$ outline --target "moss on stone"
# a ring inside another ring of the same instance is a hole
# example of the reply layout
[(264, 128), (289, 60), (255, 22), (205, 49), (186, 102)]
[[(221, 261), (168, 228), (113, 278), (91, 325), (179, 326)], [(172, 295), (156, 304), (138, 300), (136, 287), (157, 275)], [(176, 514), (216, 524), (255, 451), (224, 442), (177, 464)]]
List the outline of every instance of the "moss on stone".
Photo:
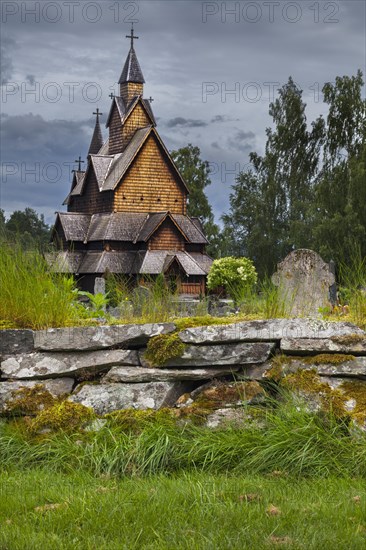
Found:
[(175, 357), (180, 357), (184, 352), (186, 346), (180, 339), (177, 333), (173, 333), (171, 334), (161, 334), (150, 339), (147, 345), (147, 348), (145, 352), (144, 357), (152, 366), (156, 367), (163, 366), (171, 359)]
[(38, 413), (35, 418), (31, 419), (28, 424), (28, 428), (31, 433), (39, 433), (43, 431), (60, 432), (58, 431), (72, 432), (82, 428), (88, 423), (95, 419), (96, 415), (92, 409), (84, 406), (84, 405), (65, 400), (50, 407)]
[(317, 374), (315, 370), (308, 370), (300, 369), (294, 373), (289, 374), (284, 377), (281, 383), (282, 387), (289, 390), (300, 394), (318, 399), (321, 410), (332, 413), (335, 417), (340, 418), (350, 417), (346, 407), (347, 397), (338, 389), (333, 389), (326, 383), (322, 382), (321, 377)]
[(330, 364), (335, 365), (354, 360), (355, 356), (351, 355), (341, 354), (327, 354), (320, 354), (313, 356), (301, 357), (301, 361), (307, 364), (313, 365), (326, 364)]
[(23, 387), (13, 391), (11, 400), (8, 401), (6, 405), (6, 414), (17, 416), (20, 415), (28, 415), (33, 416), (43, 410), (51, 407), (62, 400), (65, 397), (55, 397), (47, 390), (43, 384), (37, 384), (32, 387)]
[(355, 405), (353, 409), (350, 413), (351, 416), (358, 424), (363, 425), (366, 423), (366, 382), (358, 380), (346, 380), (341, 384), (340, 389), (344, 394), (347, 400), (354, 399), (355, 401)]
[(366, 336), (361, 334), (353, 333), (353, 334), (334, 336), (330, 338), (333, 342), (342, 345), (348, 345), (357, 344), (357, 343), (366, 341)]

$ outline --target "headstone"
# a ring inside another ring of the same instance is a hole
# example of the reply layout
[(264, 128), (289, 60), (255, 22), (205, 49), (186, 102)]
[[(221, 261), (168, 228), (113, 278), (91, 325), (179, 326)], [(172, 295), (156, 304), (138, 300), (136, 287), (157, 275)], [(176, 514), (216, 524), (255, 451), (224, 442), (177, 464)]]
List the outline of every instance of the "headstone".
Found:
[(101, 294), (105, 295), (106, 291), (106, 283), (104, 278), (100, 277), (96, 277), (95, 279), (94, 286), (94, 294)]
[(329, 298), (330, 288), (335, 282), (335, 277), (329, 268), (329, 264), (325, 263), (317, 253), (311, 250), (305, 249), (300, 249), (292, 252), (277, 266), (277, 272), (272, 276), (272, 280), (279, 290), (279, 299), (284, 305), (285, 310), (288, 315), (295, 316), (317, 316), (322, 308), (329, 307), (330, 303)]

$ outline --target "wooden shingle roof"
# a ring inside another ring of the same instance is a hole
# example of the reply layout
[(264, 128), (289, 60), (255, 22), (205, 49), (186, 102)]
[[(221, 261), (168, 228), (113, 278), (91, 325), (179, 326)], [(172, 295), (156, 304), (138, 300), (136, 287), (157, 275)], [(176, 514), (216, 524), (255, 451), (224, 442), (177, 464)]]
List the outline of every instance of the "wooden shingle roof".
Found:
[(128, 82), (141, 83), (142, 85), (145, 81), (143, 76), (142, 71), (137, 58), (136, 53), (133, 47), (131, 47), (126, 60), (118, 83), (120, 84)]
[(69, 213), (57, 212), (56, 225), (59, 220), (65, 235), (66, 240), (73, 242), (85, 242), (91, 217), (90, 215), (78, 213)]

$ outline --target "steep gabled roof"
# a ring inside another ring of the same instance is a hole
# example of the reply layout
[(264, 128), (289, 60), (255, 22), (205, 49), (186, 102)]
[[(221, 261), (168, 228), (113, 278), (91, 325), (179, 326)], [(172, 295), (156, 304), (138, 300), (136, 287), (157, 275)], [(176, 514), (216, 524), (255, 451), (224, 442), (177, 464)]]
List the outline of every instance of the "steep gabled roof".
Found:
[(110, 124), (113, 111), (116, 104), (119, 116), (121, 120), (121, 124), (124, 124), (138, 103), (140, 103), (144, 110), (151, 121), (152, 125), (156, 126), (156, 121), (149, 100), (144, 99), (140, 96), (134, 96), (127, 106), (122, 97), (114, 96), (108, 116), (106, 123), (106, 128), (108, 128)]
[(136, 131), (132, 138), (123, 152), (114, 156), (114, 159), (110, 166), (101, 191), (114, 190), (128, 169), (150, 133), (153, 127), (149, 126), (148, 127), (142, 128)]
[(205, 244), (208, 242), (202, 231), (199, 230), (197, 226), (192, 219), (185, 215), (171, 214), (171, 217), (180, 228), (187, 238), (188, 241), (195, 244)]
[(140, 230), (140, 231), (135, 242), (140, 241), (147, 241), (152, 234), (156, 231), (161, 224), (166, 218), (169, 212), (160, 212), (158, 213), (149, 214)]
[(100, 192), (103, 188), (103, 185), (107, 174), (110, 167), (114, 159), (114, 155), (107, 155), (103, 156), (99, 155), (91, 155), (91, 162), (97, 179), (98, 185)]
[(65, 235), (66, 240), (71, 241), (84, 242), (86, 238), (90, 221), (91, 216), (86, 214), (76, 213), (68, 213), (58, 212), (57, 214), (55, 228), (58, 221), (61, 225)]
[(75, 169), (74, 173), (71, 188), (71, 190), (69, 194), (65, 199), (63, 203), (63, 205), (68, 205), (70, 201), (70, 197), (75, 195), (79, 195), (81, 192), (83, 183), (85, 176), (85, 171), (76, 171)]
[(131, 47), (126, 60), (118, 83), (120, 84), (128, 82), (141, 83), (142, 85), (145, 81), (143, 76), (142, 71), (137, 58), (136, 53), (133, 47)]
[(98, 154), (103, 145), (103, 138), (102, 134), (99, 120), (99, 116), (97, 116), (97, 117), (93, 134), (88, 153), (88, 155), (94, 154)]
[(156, 139), (163, 150), (173, 171), (175, 172), (181, 184), (188, 194), (189, 191), (185, 182), (155, 128), (151, 126), (147, 126), (136, 131), (124, 151), (114, 156), (114, 160), (110, 166), (103, 185), (101, 191), (114, 190), (117, 186), (125, 174), (149, 136), (153, 134)]

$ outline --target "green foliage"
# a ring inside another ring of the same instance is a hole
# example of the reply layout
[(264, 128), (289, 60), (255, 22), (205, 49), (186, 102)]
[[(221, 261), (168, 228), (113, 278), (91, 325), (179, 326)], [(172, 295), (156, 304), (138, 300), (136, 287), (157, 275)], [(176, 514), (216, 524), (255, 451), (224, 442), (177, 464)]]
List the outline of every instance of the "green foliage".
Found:
[(19, 246), (11, 247), (2, 243), (0, 253), (0, 275), (1, 285), (0, 318), (11, 322), (18, 328), (25, 328), (41, 329), (51, 327), (67, 326), (76, 321), (77, 314), (74, 306), (75, 296), (75, 283), (72, 278), (61, 275), (51, 274), (43, 257), (37, 252), (25, 252)]
[(298, 248), (310, 248), (320, 253), (326, 261), (333, 259), (337, 262), (351, 260), (353, 242), (360, 246), (362, 256), (366, 257), (366, 103), (362, 97), (363, 77), (359, 70), (356, 76), (337, 77), (334, 85), (327, 82), (323, 88), (324, 100), (328, 107), (328, 115), (326, 121), (321, 117), (313, 122), (309, 131), (301, 91), (291, 79), (279, 91), (279, 95), (270, 106), (269, 113), (272, 117), (274, 128), (266, 130), (267, 138), (266, 149), (263, 157), (253, 152), (250, 156), (252, 167), (239, 175), (230, 196), (230, 212), (223, 216), (224, 225), (223, 238), (226, 244), (227, 253), (251, 256), (260, 275), (273, 273), (276, 264), (292, 250)]
[(11, 400), (6, 403), (6, 415), (35, 415), (44, 409), (51, 407), (61, 399), (55, 397), (47, 390), (46, 390), (43, 384), (39, 383), (30, 388), (26, 387), (21, 388), (13, 392), (13, 395)]
[(190, 193), (189, 195), (187, 212), (189, 216), (199, 218), (202, 222), (205, 234), (209, 242), (208, 253), (216, 258), (220, 247), (219, 227), (215, 224), (212, 209), (205, 193), (205, 188), (212, 183), (209, 177), (210, 171), (209, 163), (200, 158), (201, 153), (199, 147), (189, 144), (186, 146), (170, 153), (177, 167), (188, 186)]
[(25, 208), (25, 211), (14, 211), (6, 222), (3, 211), (1, 211), (0, 220), (0, 240), (7, 242), (12, 242), (17, 241), (23, 248), (28, 250), (33, 249), (47, 249), (50, 239), (50, 227), (45, 223), (43, 214), (39, 215), (32, 208)]
[(86, 291), (78, 291), (78, 295), (85, 296), (89, 299), (92, 309), (90, 313), (92, 317), (104, 317), (105, 315), (106, 308), (109, 302), (108, 293), (105, 294), (99, 293), (94, 294)]
[(230, 296), (237, 302), (241, 301), (253, 288), (257, 281), (257, 274), (252, 261), (247, 258), (243, 258), (225, 257), (214, 261), (210, 270), (207, 281), (208, 290), (214, 290), (222, 286)]
[(175, 357), (179, 357), (184, 353), (185, 345), (180, 339), (177, 333), (170, 334), (162, 334), (149, 339), (144, 357), (155, 367), (162, 366), (169, 360)]

